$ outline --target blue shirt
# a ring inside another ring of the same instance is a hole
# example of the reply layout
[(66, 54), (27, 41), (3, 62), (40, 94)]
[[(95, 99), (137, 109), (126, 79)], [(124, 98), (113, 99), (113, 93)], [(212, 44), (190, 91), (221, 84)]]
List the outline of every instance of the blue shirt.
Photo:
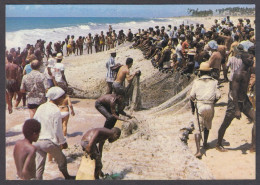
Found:
[(32, 71), (31, 64), (27, 64), (24, 69), (25, 69), (26, 73), (27, 74), (28, 74)]

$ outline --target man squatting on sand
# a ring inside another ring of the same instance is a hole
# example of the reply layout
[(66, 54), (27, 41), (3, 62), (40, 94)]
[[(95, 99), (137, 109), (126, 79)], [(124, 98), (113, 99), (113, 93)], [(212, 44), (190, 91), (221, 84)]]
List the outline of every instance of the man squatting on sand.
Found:
[[(101, 162), (102, 156), (102, 150), (99, 149), (101, 144), (105, 143), (106, 139), (107, 140), (111, 143), (115, 141), (119, 138), (121, 134), (121, 130), (119, 128), (115, 127), (111, 129), (103, 128), (95, 128), (90, 130), (85, 133), (81, 140), (81, 144), (83, 151), (85, 151), (87, 155), (84, 156), (89, 157), (93, 160), (94, 158), (95, 160), (95, 171), (94, 173), (95, 179), (99, 179), (99, 176), (103, 176), (104, 175), (102, 171), (102, 160)], [(98, 149), (97, 144), (99, 144), (99, 148)]]
[[(190, 25), (168, 26), (166, 31), (163, 25), (160, 30), (159, 27), (139, 30), (137, 34), (132, 34), (130, 30), (128, 34), (124, 39), (134, 43), (131, 48), (141, 49), (146, 59), (150, 59), (153, 66), (163, 73), (178, 71), (183, 75), (190, 75), (198, 72), (194, 69), (200, 68), (200, 76), (194, 83), (190, 98), (196, 102), (201, 126), (204, 133), (204, 141), (203, 146), (207, 148), (207, 140), (212, 121), (214, 114), (214, 103), (221, 97), (216, 87), (216, 82), (213, 78), (217, 79), (219, 83), (227, 82), (227, 72), (230, 67), (232, 76), (229, 80), (230, 88), (228, 104), (226, 114), (222, 124), (219, 130), (218, 141), (216, 148), (220, 151), (226, 151), (222, 144), (222, 141), (226, 130), (234, 118), (240, 119), (242, 111), (254, 124), (252, 131), (252, 144), (251, 151), (255, 151), (255, 112), (250, 101), (255, 105), (255, 98), (246, 96), (249, 88), (251, 95), (255, 96), (255, 75), (252, 74), (255, 63), (255, 40), (254, 31), (248, 19), (244, 26), (242, 18), (238, 20), (239, 22), (236, 27), (231, 21), (224, 19), (221, 25), (216, 22), (208, 31), (203, 24)], [(46, 99), (43, 95), (50, 88), (46, 84), (45, 78), (41, 80), (42, 87), (33, 92), (38, 99), (33, 99), (36, 101), (30, 101), (30, 88), (27, 88), (26, 79), (26, 75), (22, 77), (24, 82), (21, 87), (16, 83), (22, 81), (19, 70), (24, 68), (29, 58), (33, 55), (37, 58), (40, 66), (42, 67), (44, 63), (42, 59), (45, 54), (44, 45), (45, 41), (39, 39), (35, 46), (28, 44), (21, 53), (13, 48), (6, 52), (6, 86), (8, 109), (9, 113), (12, 113), (12, 93), (16, 92), (19, 96), (19, 91), (27, 92), (28, 108), (31, 103), (36, 104), (30, 108), (37, 109), (34, 118), (38, 120), (41, 124), (41, 132), (38, 142), (36, 138), (38, 130), (36, 130), (33, 138), (24, 134), (29, 143), (36, 141), (35, 146), (40, 147), (36, 154), (36, 175), (26, 175), (27, 161), (23, 164), (18, 162), (21, 158), (17, 159), (16, 151), (14, 156), (17, 166), (17, 175), (22, 179), (42, 178), (47, 153), (52, 153), (58, 164), (60, 170), (66, 179), (74, 178), (68, 174), (66, 157), (62, 152), (61, 148), (67, 148), (67, 144), (62, 129), (61, 115), (59, 106), (66, 95), (60, 94), (54, 98), (50, 97), (51, 91), (49, 90), (46, 95), (51, 100), (45, 104), (40, 98)], [(102, 157), (102, 148), (92, 150), (91, 148), (99, 142), (99, 148), (105, 140), (114, 134), (114, 126), (117, 119), (125, 121), (127, 120), (119, 118), (119, 114), (132, 118), (123, 112), (124, 103), (122, 103), (127, 90), (124, 86), (125, 79), (130, 83), (136, 75), (140, 75), (140, 70), (130, 76), (130, 69), (133, 64), (133, 58), (127, 58), (126, 64), (120, 68), (112, 84), (112, 88), (115, 94), (111, 94), (111, 83), (107, 94), (100, 97), (96, 103), (96, 108), (107, 118), (103, 128), (87, 132), (82, 139), (91, 142), (96, 143), (88, 146), (83, 146), (89, 154), (98, 153)], [(111, 27), (105, 38), (106, 49), (116, 47), (117, 35)], [(82, 40), (88, 43), (88, 53), (92, 53), (93, 38), (90, 34)], [(197, 149), (196, 156), (200, 158), (201, 154), (199, 149), (201, 134), (195, 134)], [(96, 179), (101, 173), (102, 165), (98, 165), (95, 173)], [(219, 75), (221, 71), (221, 67), (223, 68), (224, 81), (219, 80)], [(29, 146), (28, 142), (19, 142), (17, 145)], [(32, 70), (37, 69), (33, 67), (36, 61), (31, 61)], [(34, 160), (33, 153), (31, 157), (27, 156), (29, 161)], [(69, 43), (70, 35), (66, 39), (67, 46)], [(103, 138), (95, 137), (100, 132)], [(210, 72), (202, 69), (214, 68)], [(51, 122), (49, 118), (51, 117), (57, 121)], [(111, 137), (114, 139), (120, 136), (117, 131), (117, 136)], [(43, 111), (47, 109), (53, 108), (53, 111)], [(187, 53), (193, 53), (191, 58)], [(201, 94), (204, 89), (207, 93)], [(225, 67), (227, 61), (229, 68)], [(205, 67), (205, 62), (210, 65)], [(182, 60), (177, 60), (180, 56)], [(21, 168), (26, 170), (21, 172)], [(233, 42), (230, 42), (231, 37)]]

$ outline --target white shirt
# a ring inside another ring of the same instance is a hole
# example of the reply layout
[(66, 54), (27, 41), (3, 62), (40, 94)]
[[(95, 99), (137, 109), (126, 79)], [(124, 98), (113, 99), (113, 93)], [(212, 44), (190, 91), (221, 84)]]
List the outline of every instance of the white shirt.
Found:
[(182, 58), (181, 51), (182, 53), (182, 46), (180, 42), (177, 46), (176, 50), (177, 58)]
[[(45, 67), (44, 75), (45, 75), (47, 79), (52, 79), (52, 77), (50, 76), (48, 72), (48, 69), (49, 65), (46, 69)], [(55, 72), (55, 71), (53, 67), (51, 67), (51, 72), (53, 76)]]
[(204, 75), (199, 78), (195, 80), (194, 81), (190, 94), (190, 98), (193, 100), (196, 100), (200, 102), (209, 103), (214, 103), (215, 99), (220, 99), (221, 95), (219, 90), (217, 87), (217, 85), (218, 81), (213, 78), (212, 77), (207, 75)]
[(244, 51), (246, 51), (247, 52), (250, 47), (255, 45), (254, 44), (253, 42), (252, 44), (252, 42), (248, 40), (245, 40), (239, 43), (242, 45), (243, 45), (244, 49)]
[(54, 77), (55, 75), (55, 80), (58, 82), (64, 82), (64, 80), (63, 80), (61, 71), (64, 71), (65, 67), (64, 69), (64, 64), (60, 63), (56, 63), (54, 67), (55, 71)]
[(43, 103), (45, 104), (40, 105), (36, 112), (34, 116), (34, 119), (38, 120), (41, 124), (41, 131), (39, 136), (39, 140), (42, 139), (47, 139), (51, 140), (54, 144), (60, 145), (65, 143), (67, 141), (66, 140), (63, 134), (62, 125), (62, 120), (60, 110), (57, 105), (48, 101), (49, 102)]

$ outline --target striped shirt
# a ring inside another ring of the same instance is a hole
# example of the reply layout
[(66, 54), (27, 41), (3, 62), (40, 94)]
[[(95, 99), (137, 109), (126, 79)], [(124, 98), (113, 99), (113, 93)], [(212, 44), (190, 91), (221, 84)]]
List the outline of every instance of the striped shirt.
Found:
[(238, 58), (237, 58), (234, 56), (233, 56), (229, 58), (227, 65), (228, 68), (229, 66), (231, 70), (230, 71), (230, 79), (228, 80), (232, 81), (234, 72), (240, 67), (242, 63), (242, 59)]
[(106, 77), (106, 81), (109, 82), (113, 82), (115, 78), (115, 72), (111, 70), (111, 67), (115, 65), (115, 59), (114, 57), (110, 57), (106, 64), (107, 72)]

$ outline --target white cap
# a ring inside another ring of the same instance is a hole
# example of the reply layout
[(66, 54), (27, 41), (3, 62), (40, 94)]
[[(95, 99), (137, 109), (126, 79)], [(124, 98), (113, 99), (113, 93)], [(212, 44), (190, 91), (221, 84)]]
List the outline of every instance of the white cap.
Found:
[(65, 94), (65, 92), (62, 88), (55, 86), (53, 87), (51, 87), (46, 94), (46, 97), (50, 99), (51, 100), (55, 100), (59, 98)]
[(48, 67), (54, 67), (55, 62), (56, 62), (54, 58), (50, 58), (48, 61)]

